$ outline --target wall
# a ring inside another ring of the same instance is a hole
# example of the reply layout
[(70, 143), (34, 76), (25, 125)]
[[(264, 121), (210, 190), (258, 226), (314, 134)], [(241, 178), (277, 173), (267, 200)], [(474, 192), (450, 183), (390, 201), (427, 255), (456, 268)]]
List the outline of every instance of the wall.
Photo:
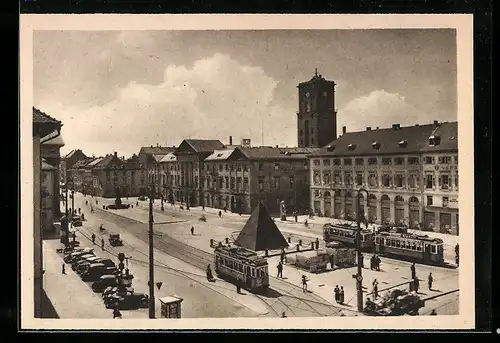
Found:
[(40, 318), (41, 314), (41, 300), (43, 288), (43, 272), (42, 274), (43, 264), (42, 243), (41, 232), (40, 209), (41, 209), (40, 188), (41, 166), (40, 137), (33, 137), (33, 152), (34, 192), (33, 206), (34, 208), (34, 281), (34, 314), (35, 318)]

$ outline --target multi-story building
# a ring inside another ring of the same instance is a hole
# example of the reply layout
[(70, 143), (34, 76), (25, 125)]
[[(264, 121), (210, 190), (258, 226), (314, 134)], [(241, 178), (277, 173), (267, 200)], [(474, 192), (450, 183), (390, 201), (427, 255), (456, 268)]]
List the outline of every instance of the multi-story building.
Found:
[(43, 226), (44, 231), (49, 231), (53, 232), (53, 227), (52, 222), (61, 218), (62, 214), (60, 210), (60, 164), (61, 160), (60, 149), (65, 145), (61, 135), (56, 132), (54, 132), (43, 138), (44, 142), (41, 146), (41, 154), (44, 165), (43, 169), (49, 173), (50, 185), (45, 184), (47, 193), (47, 196), (43, 200), (45, 204), (44, 206), (46, 210), (51, 214), (46, 216), (47, 224)]
[(147, 171), (148, 179), (148, 187), (153, 185), (156, 193), (155, 196), (157, 197), (161, 197), (163, 190), (161, 176), (161, 169), (160, 162), (162, 158), (176, 150), (175, 147), (164, 147), (157, 144), (156, 146), (144, 147), (141, 148), (138, 157), (141, 164)]
[(175, 201), (180, 181), (179, 165), (177, 163), (177, 157), (173, 153), (169, 153), (162, 158), (159, 162), (160, 168), (160, 177), (161, 187), (163, 199), (167, 200), (171, 202)]
[(344, 127), (342, 136), (310, 155), (311, 199), (311, 206), (316, 214), (335, 218), (356, 219), (357, 191), (364, 187), (369, 193), (367, 198), (361, 192), (359, 213), (367, 219), (377, 223), (404, 223), (411, 227), (458, 234), (458, 122), (434, 122), (433, 124), (402, 127), (396, 124), (388, 129), (372, 129), (368, 127), (365, 131), (347, 133)]
[(86, 160), (88, 157), (79, 149), (75, 149), (71, 151), (63, 158), (62, 158), (60, 162), (61, 166), (60, 168), (61, 172), (61, 183), (65, 184), (67, 180), (72, 180), (72, 177), (70, 169), (75, 163), (81, 160)]

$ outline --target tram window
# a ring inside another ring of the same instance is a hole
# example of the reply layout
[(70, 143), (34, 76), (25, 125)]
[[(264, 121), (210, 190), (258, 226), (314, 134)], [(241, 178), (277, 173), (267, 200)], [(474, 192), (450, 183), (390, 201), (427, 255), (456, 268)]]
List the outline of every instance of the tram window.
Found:
[(379, 244), (380, 241), (378, 237), (375, 238), (375, 243), (378, 244)]
[(436, 245), (431, 245), (431, 253), (435, 254), (436, 252)]
[(399, 249), (400, 245), (400, 241), (396, 241), (396, 247), (398, 247)]
[(416, 250), (416, 244), (414, 243), (412, 243), (411, 248), (412, 250)]
[(422, 251), (422, 245), (419, 243), (416, 248), (418, 252), (419, 251)]
[(443, 246), (441, 245), (436, 246), (438, 247), (438, 254), (441, 254), (442, 256), (443, 252)]
[(255, 268), (251, 268), (251, 276), (254, 277), (255, 277)]
[(241, 264), (239, 264), (239, 271), (243, 273), (243, 265)]
[(229, 260), (228, 261), (228, 267), (232, 269), (233, 269), (233, 261)]
[(224, 259), (221, 258), (221, 264), (223, 265), (227, 265), (227, 261), (224, 257)]
[(246, 275), (250, 275), (250, 268), (248, 265), (246, 268)]

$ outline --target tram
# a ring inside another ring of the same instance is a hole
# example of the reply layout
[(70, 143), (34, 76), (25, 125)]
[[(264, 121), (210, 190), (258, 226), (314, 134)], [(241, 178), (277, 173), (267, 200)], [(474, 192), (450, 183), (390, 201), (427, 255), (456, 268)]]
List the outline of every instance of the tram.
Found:
[(266, 259), (259, 256), (254, 252), (244, 248), (230, 246), (220, 245), (215, 248), (214, 254), (215, 256), (215, 271), (217, 276), (250, 291), (255, 292), (263, 291), (269, 287), (269, 282), (268, 263)]
[[(356, 246), (356, 238), (357, 226), (352, 225), (348, 224), (341, 225), (333, 224), (325, 224), (323, 227), (323, 238), (326, 243), (333, 241), (341, 242), (349, 246)], [(361, 229), (361, 249), (367, 251), (372, 251), (374, 246), (374, 234), (372, 231), (365, 229)]]
[(430, 264), (444, 264), (444, 253), (443, 240), (439, 238), (434, 238), (424, 235), (407, 234), (390, 232), (381, 232), (375, 235), (375, 253), (386, 256), (404, 258)]

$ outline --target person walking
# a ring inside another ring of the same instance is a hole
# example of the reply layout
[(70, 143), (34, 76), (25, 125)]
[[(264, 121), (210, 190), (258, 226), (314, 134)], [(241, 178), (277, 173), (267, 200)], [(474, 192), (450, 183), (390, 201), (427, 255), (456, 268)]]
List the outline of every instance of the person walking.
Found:
[(206, 272), (207, 276), (207, 280), (210, 282), (211, 282), (215, 281), (213, 277), (213, 276), (210, 264), (208, 264)]
[(192, 226), (190, 230), (192, 235), (194, 235), (194, 226)]
[(380, 268), (381, 260), (377, 254), (376, 256), (376, 260), (375, 258), (376, 264), (376, 270), (379, 271), (380, 271)]
[(94, 232), (91, 237), (93, 245), (94, 244), (95, 245), (96, 234), (95, 236)]
[(416, 278), (416, 272), (415, 263), (412, 263), (412, 264), (410, 268), (412, 277), (411, 275), (411, 278), (414, 279)]
[(221, 217), (222, 216), (222, 212), (220, 209), (218, 212), (218, 216)]
[(307, 288), (307, 280), (308, 282), (306, 275), (302, 275), (302, 284), (303, 292), (307, 292), (308, 291)]
[(73, 242), (77, 241), (76, 240), (76, 231), (73, 231), (72, 236)]
[(65, 268), (65, 264), (63, 262), (62, 267), (62, 274), (66, 275), (64, 274), (66, 274)]
[(339, 303), (340, 299), (340, 290), (337, 284), (334, 289), (334, 295), (336, 304), (337, 303)]
[(122, 314), (121, 313), (118, 309), (118, 307), (115, 307), (113, 311), (113, 319), (117, 318), (120, 319), (122, 318)]
[(428, 288), (431, 292), (432, 289), (433, 283), (434, 280), (433, 279), (432, 273), (429, 273), (428, 280)]
[(377, 279), (374, 279), (373, 284), (372, 282), (373, 289), (372, 293), (375, 301), (378, 297), (378, 283)]
[(375, 268), (375, 255), (372, 255), (371, 259), (370, 260), (370, 270), (374, 270)]
[(283, 273), (283, 265), (281, 261), (280, 261), (277, 266), (278, 274), (277, 272), (277, 277), (283, 278), (282, 271)]
[(363, 254), (360, 254), (360, 264), (363, 269), (364, 267), (364, 258)]
[(437, 313), (435, 309), (433, 309), (430, 314), (431, 315), (437, 315)]
[(101, 242), (101, 248), (104, 252), (104, 240), (102, 237)]
[(281, 318), (286, 318), (287, 317), (285, 312), (282, 312)]
[(315, 243), (315, 247), (317, 251), (319, 248), (319, 238), (316, 238)]
[(341, 286), (339, 293), (339, 302), (340, 304), (344, 304), (344, 298), (345, 300), (344, 296), (345, 297), (343, 286)]

